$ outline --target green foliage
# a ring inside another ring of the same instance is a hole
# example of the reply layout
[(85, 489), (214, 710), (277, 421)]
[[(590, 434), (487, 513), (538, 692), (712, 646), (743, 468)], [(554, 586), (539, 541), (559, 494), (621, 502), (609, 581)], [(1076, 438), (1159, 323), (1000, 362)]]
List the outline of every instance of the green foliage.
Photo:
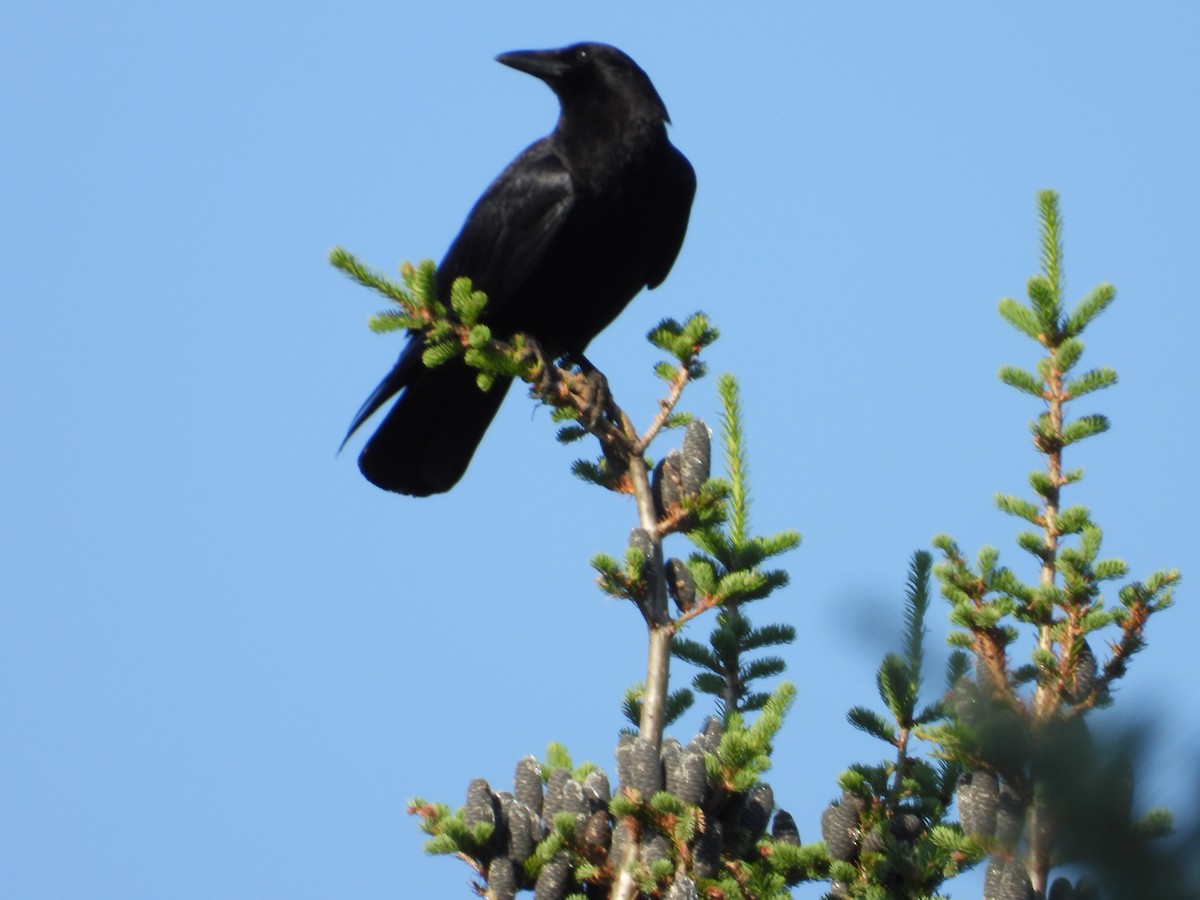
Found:
[(686, 536), (701, 550), (686, 561), (700, 597), (720, 610), (706, 645), (677, 635), (672, 642), (672, 654), (704, 671), (693, 678), (692, 689), (716, 698), (719, 711), (727, 718), (732, 714), (763, 709), (769, 695), (752, 687), (756, 681), (783, 673), (785, 666), (781, 658), (772, 655), (749, 661), (745, 655), (763, 649), (790, 644), (795, 638), (795, 628), (780, 623), (755, 627), (742, 609), (744, 604), (765, 598), (789, 582), (785, 571), (761, 568), (765, 562), (800, 545), (800, 534), (790, 530), (769, 536), (749, 535), (749, 472), (738, 385), (731, 375), (722, 375), (717, 383), (722, 405), (722, 443), (726, 472), (727, 514), (723, 520), (692, 529)]
[[(1045, 469), (1031, 473), (1028, 481), (1035, 495), (1033, 501), (1002, 493), (995, 498), (998, 508), (1039, 528), (1018, 534), (1017, 544), (1033, 556), (1040, 567), (1037, 584), (1022, 581), (1010, 570), (996, 566), (994, 549), (986, 548), (974, 570), (949, 538), (936, 538), (933, 544), (943, 551), (944, 562), (937, 568), (943, 595), (953, 604), (952, 621), (966, 631), (953, 636), (957, 645), (972, 648), (996, 686), (1008, 683), (1006, 652), (1016, 632), (1003, 623), (1009, 617), (1038, 626), (1044, 634), (1033, 657), (1041, 690), (1051, 690), (1074, 679), (1070, 649), (1053, 652), (1053, 647), (1070, 648), (1092, 631), (1121, 621), (1121, 615), (1103, 612), (1102, 582), (1124, 577), (1128, 568), (1119, 560), (1097, 560), (1102, 535), (1085, 506), (1061, 506), (1062, 489), (1081, 480), (1081, 471), (1063, 472), (1062, 450), (1109, 429), (1107, 417), (1095, 413), (1067, 419), (1066, 402), (1116, 384), (1116, 371), (1103, 367), (1068, 377), (1083, 355), (1082, 331), (1115, 299), (1115, 289), (1106, 284), (1093, 289), (1072, 311), (1065, 313), (1062, 297), (1062, 237), (1057, 195), (1048, 191), (1039, 194), (1042, 271), (1028, 282), (1028, 306), (1007, 298), (998, 307), (1003, 319), (1036, 341), (1043, 355), (1036, 366), (1040, 377), (1008, 365), (1001, 369), (1001, 381), (1039, 399), (1045, 407), (1032, 426), (1035, 444), (1046, 460)], [(1137, 591), (1123, 593), (1139, 610), (1138, 634), (1129, 634), (1106, 669), (1106, 678), (1123, 672), (1126, 658), (1141, 646), (1140, 629), (1149, 606), (1138, 606)], [(1037, 716), (1053, 715), (1047, 701), (1039, 699)], [(1069, 536), (1078, 536), (1077, 547), (1064, 542)]]
[(548, 780), (550, 773), (555, 769), (564, 769), (569, 770), (573, 769), (573, 762), (568, 749), (562, 744), (558, 742), (553, 742), (547, 747), (545, 760), (541, 767), (543, 781)]
[(453, 282), (451, 289), (451, 307), (462, 323), (471, 326), (476, 324), (487, 302), (487, 295), (481, 291), (474, 291), (470, 278), (460, 277)]
[(1023, 369), (1013, 366), (1004, 366), (1000, 369), (999, 376), (1001, 381), (1023, 392), (1039, 398), (1044, 397), (1046, 390), (1045, 382), (1039, 377)]
[(718, 379), (718, 390), (722, 403), (722, 414), (721, 421), (724, 459), (731, 490), (729, 525), (730, 544), (746, 542), (749, 523), (748, 464), (740, 400), (740, 389), (735, 377), (727, 372)]
[(448, 339), (438, 341), (427, 346), (422, 353), (422, 360), (424, 365), (429, 368), (437, 367), (457, 357), (462, 354), (462, 349), (457, 342)]
[[(1095, 846), (1097, 822), (1130, 833), (1081, 799), (1111, 795), (1113, 788), (1092, 780), (1103, 774), (1092, 765), (1084, 716), (1089, 709), (1111, 703), (1110, 685), (1125, 674), (1129, 659), (1144, 646), (1144, 628), (1150, 615), (1168, 606), (1178, 572), (1162, 572), (1119, 589), (1120, 607), (1105, 608), (1103, 584), (1126, 577), (1129, 567), (1119, 559), (1100, 559), (1102, 533), (1086, 505), (1063, 506), (1062, 492), (1082, 479), (1082, 471), (1063, 468), (1064, 450), (1108, 430), (1109, 419), (1098, 413), (1069, 417), (1067, 403), (1117, 384), (1117, 372), (1103, 366), (1073, 375), (1084, 354), (1083, 332), (1116, 297), (1112, 285), (1101, 284), (1068, 312), (1063, 297), (1062, 232), (1057, 195), (1047, 190), (1039, 195), (1042, 271), (1028, 280), (1026, 305), (1005, 297), (998, 306), (1001, 317), (1038, 345), (1037, 374), (1009, 365), (1000, 370), (1001, 381), (1042, 403), (1030, 430), (1045, 467), (1029, 475), (1032, 500), (998, 493), (997, 507), (1037, 528), (1018, 533), (1017, 545), (1033, 557), (1037, 573), (1030, 581), (999, 565), (995, 548), (984, 548), (973, 566), (949, 536), (933, 539), (944, 560), (934, 569), (958, 630), (949, 639), (973, 657), (975, 678), (968, 677), (965, 653), (955, 660), (950, 672), (952, 717), (917, 730), (947, 761), (971, 769), (982, 778), (999, 776), (1012, 804), (1019, 804), (1038, 825), (1004, 852), (1018, 852), (1038, 883), (1047, 884), (1049, 862), (1083, 857), (1074, 840), (1085, 833), (1084, 845)], [(1089, 636), (1116, 627), (1120, 636), (1108, 642), (1110, 657), (1102, 663), (1095, 658)], [(1030, 629), (1033, 641), (1027, 664), (1009, 658), (1022, 626)], [(903, 685), (890, 673), (881, 685), (889, 702)], [(982, 846), (994, 848), (998, 839), (985, 834)], [(856, 726), (879, 725), (859, 714)]]
[[(671, 355), (680, 365), (687, 369), (692, 380), (703, 376), (705, 368), (698, 359), (700, 352), (719, 338), (719, 332), (703, 313), (695, 313), (682, 324), (671, 318), (664, 319), (648, 333), (647, 340), (658, 348)], [(656, 373), (665, 380), (673, 380), (675, 368), (668, 364), (656, 366)]]
[[(694, 705), (695, 699), (693, 692), (684, 687), (668, 693), (665, 706), (664, 725), (668, 727), (678, 721), (680, 717)], [(640, 682), (626, 689), (622, 704), (622, 712), (625, 718), (635, 730), (629, 733), (635, 733), (642, 716), (642, 698), (644, 690), (644, 684)]]
[(718, 756), (722, 782), (732, 791), (745, 791), (753, 787), (761, 775), (770, 769), (774, 737), (782, 726), (784, 718), (795, 700), (796, 692), (795, 687), (785, 681), (761, 703), (759, 716), (748, 727), (738, 712), (727, 713), (724, 735), (721, 740)]
[[(999, 380), (1040, 404), (1029, 429), (1043, 466), (1028, 476), (1030, 498), (998, 492), (995, 506), (1023, 523), (1015, 539), (1035, 571), (1027, 577), (1001, 563), (998, 549), (985, 545), (972, 560), (945, 534), (932, 540), (942, 559), (918, 551), (908, 570), (900, 651), (883, 655), (874, 680), (880, 707), (855, 706), (846, 715), (851, 726), (884, 744), (882, 761), (850, 765), (837, 780), (841, 793), (821, 816), (822, 841), (806, 844), (762, 777), (772, 766), (773, 744), (797, 691), (786, 682), (767, 692), (760, 684), (785, 673), (784, 659), (770, 652), (795, 640), (795, 628), (786, 624), (753, 625), (745, 609), (789, 583), (786, 572), (768, 567), (775, 557), (798, 546), (799, 534), (752, 535), (746, 446), (737, 382), (727, 374), (718, 380), (725, 479), (701, 475), (681, 494), (680, 453), (653, 468), (644, 453), (661, 430), (687, 426), (692, 417), (674, 407), (685, 385), (706, 372), (698, 354), (718, 336), (705, 316), (663, 320), (647, 337), (671, 358), (654, 367), (670, 388), (650, 429), (638, 435), (614, 403), (594, 419), (572, 396), (577, 376), (552, 366), (520, 335), (501, 343), (482, 322), (486, 298), (462, 278), (451, 287), (448, 310), (438, 301), (433, 264), (402, 268), (401, 284), (379, 276), (339, 249), (330, 256), (334, 265), (399, 306), (374, 317), (372, 328), (422, 332), (427, 366), (463, 356), (485, 389), (498, 377), (523, 377), (550, 406), (563, 443), (598, 436), (602, 456), (574, 464), (575, 473), (591, 483), (639, 497), (639, 527), (623, 552), (591, 559), (602, 592), (637, 605), (652, 637), (671, 634), (670, 655), (697, 668), (690, 689), (655, 692), (655, 674), (626, 692), (622, 712), (635, 727), (618, 748), (618, 768), (631, 779), (612, 790), (589, 763), (575, 768), (565, 747), (552, 743), (543, 764), (514, 793), (545, 790), (545, 810), (514, 874), (516, 889), (544, 892), (541, 880), (555, 874), (567, 899), (611, 895), (620, 880), (645, 897), (784, 898), (799, 881), (829, 880), (830, 896), (882, 900), (932, 899), (945, 880), (991, 855), (997, 873), (1013, 858), (1047, 888), (1050, 866), (1074, 860), (1093, 869), (1122, 896), (1177, 896), (1178, 868), (1151, 847), (1173, 827), (1170, 812), (1157, 808), (1136, 821), (1129, 816), (1133, 770), (1126, 755), (1105, 752), (1087, 732), (1086, 714), (1113, 701), (1112, 687), (1144, 645), (1147, 620), (1171, 605), (1180, 573), (1169, 569), (1116, 587), (1116, 604), (1103, 595), (1129, 576), (1124, 560), (1102, 556), (1103, 535), (1088, 506), (1063, 504), (1063, 490), (1082, 481), (1082, 470), (1063, 467), (1064, 451), (1110, 428), (1103, 414), (1068, 415), (1067, 404), (1117, 384), (1117, 372), (1103, 366), (1078, 372), (1086, 348), (1081, 336), (1116, 296), (1111, 284), (1098, 285), (1071, 309), (1064, 299), (1061, 216), (1054, 192), (1039, 194), (1041, 271), (1027, 281), (1027, 301), (1000, 300), (999, 315), (1039, 348), (1032, 364), (1002, 366)], [(413, 800), (430, 853), (457, 854), (486, 882), (496, 864), (504, 876), (515, 837), (531, 815), (508, 793), (481, 804), (477, 779), (462, 810)], [(953, 626), (943, 694), (922, 700), (931, 575), (936, 575)], [(686, 748), (644, 727), (647, 708), (671, 723), (695, 702), (693, 691), (713, 697), (719, 714)], [(679, 532), (696, 547), (686, 560), (663, 560), (662, 539)], [(705, 641), (684, 637), (678, 630), (709, 609), (717, 614)], [(1047, 894), (1056, 900), (1096, 893), (1085, 878), (1073, 886), (1061, 877)], [(677, 605), (675, 618), (654, 613), (667, 584)], [(997, 805), (1007, 812), (1009, 833), (999, 828)], [(656, 482), (651, 505), (644, 490), (651, 472)]]
[[(914, 752), (914, 737), (930, 741), (955, 727), (946, 707), (939, 701), (918, 709), (924, 656), (925, 618), (929, 606), (932, 556), (920, 550), (912, 558), (906, 590), (903, 653), (884, 655), (875, 683), (887, 716), (858, 705), (848, 712), (849, 724), (885, 743), (894, 757), (875, 765), (852, 765), (839, 779), (844, 797), (828, 808), (822, 819), (828, 877), (839, 884), (846, 897), (929, 898), (944, 881), (981, 858), (982, 852), (957, 828), (946, 823), (960, 766), (949, 761), (938, 762)], [(958, 679), (964, 663), (957, 654), (948, 669), (948, 677)]]

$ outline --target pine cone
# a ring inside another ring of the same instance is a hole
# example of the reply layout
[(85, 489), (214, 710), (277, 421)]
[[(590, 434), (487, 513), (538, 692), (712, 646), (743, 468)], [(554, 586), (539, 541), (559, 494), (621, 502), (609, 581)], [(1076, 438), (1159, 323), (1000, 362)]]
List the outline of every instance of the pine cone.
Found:
[(516, 868), (512, 860), (503, 856), (494, 858), (488, 866), (487, 875), (487, 895), (490, 900), (514, 900), (518, 889)]
[(996, 838), (1002, 846), (1011, 847), (1016, 845), (1020, 838), (1024, 827), (1025, 811), (1025, 805), (1012, 787), (1007, 784), (1003, 784), (1000, 789), (997, 806), (996, 825)]
[(571, 813), (581, 817), (587, 815), (590, 811), (584, 786), (571, 778), (564, 782), (562, 789), (562, 811)]
[(535, 886), (534, 900), (562, 900), (566, 897), (571, 884), (572, 871), (568, 855), (560, 850), (542, 869), (538, 876)]
[(657, 577), (654, 544), (648, 532), (641, 528), (633, 528), (631, 532), (628, 543), (629, 548), (641, 551), (645, 559), (642, 579), (647, 584), (653, 584)]
[(999, 791), (999, 783), (994, 773), (980, 769), (960, 775), (957, 783), (956, 797), (961, 824), (964, 832), (973, 837), (990, 837), (995, 834)]
[(670, 776), (669, 774), (671, 767), (677, 765), (678, 761), (683, 749), (678, 740), (673, 737), (665, 737), (661, 743), (660, 756), (662, 760), (665, 771), (669, 780)]
[(566, 768), (557, 768), (552, 770), (547, 781), (542, 813), (544, 819), (548, 826), (552, 822), (555, 815), (565, 810), (564, 791), (565, 785), (571, 780), (570, 773)]
[(679, 875), (672, 884), (666, 896), (666, 900), (697, 900), (698, 895), (695, 884), (690, 878), (685, 875)]
[(914, 843), (926, 830), (924, 819), (912, 810), (899, 810), (889, 821), (889, 831), (898, 841), (908, 844)]
[(773, 791), (769, 784), (760, 782), (751, 789), (742, 808), (739, 819), (739, 825), (744, 831), (751, 845), (756, 843), (764, 834), (774, 807), (774, 800)]
[(692, 742), (705, 752), (713, 754), (717, 754), (720, 742), (724, 734), (724, 724), (720, 718), (714, 716), (707, 719), (702, 735), (697, 735)]
[(703, 750), (690, 745), (671, 757), (672, 762), (666, 766), (666, 790), (688, 803), (697, 806), (703, 803), (707, 787), (707, 774)]
[(469, 784), (467, 792), (464, 817), (467, 827), (472, 830), (479, 825), (485, 823), (495, 826), (497, 822), (497, 799), (486, 780), (481, 778), (475, 778)]
[(684, 496), (691, 497), (695, 496), (710, 475), (711, 461), (711, 432), (702, 420), (694, 419), (686, 428), (682, 449), (682, 458), (680, 467), (682, 492)]
[(583, 823), (581, 830), (577, 828), (577, 835), (579, 842), (592, 858), (600, 860), (605, 858), (609, 850), (612, 837), (612, 826), (610, 817), (607, 811), (597, 810), (590, 815)]
[(531, 755), (525, 757), (518, 761), (514, 777), (514, 796), (519, 802), (532, 809), (540, 816), (542, 812), (543, 798), (543, 791), (540, 765), (535, 757)]
[(657, 514), (660, 519), (665, 517), (672, 509), (680, 504), (682, 489), (681, 459), (678, 451), (670, 451), (655, 467), (652, 477), (652, 494)]
[(501, 814), (505, 824), (506, 840), (505, 856), (518, 865), (522, 865), (532, 854), (535, 847), (541, 836), (541, 818), (528, 807), (510, 795), (500, 795)]
[(993, 856), (989, 861), (985, 874), (983, 890), (983, 900), (1032, 900), (1034, 893), (1023, 863), (1018, 859), (1005, 859)]
[(641, 737), (623, 735), (618, 745), (618, 773), (622, 786), (631, 788), (639, 794), (643, 801), (647, 801), (656, 793), (663, 789), (663, 770), (661, 758), (651, 742)]
[(873, 829), (863, 837), (861, 847), (861, 852), (866, 853), (883, 853), (886, 848), (886, 840), (882, 826)]
[(829, 855), (834, 859), (850, 861), (856, 857), (861, 832), (859, 818), (864, 806), (862, 800), (848, 792), (844, 792), (840, 804), (827, 807), (821, 818), (822, 835), (827, 845)]
[(696, 588), (694, 579), (690, 571), (682, 561), (676, 558), (671, 558), (665, 563), (667, 588), (670, 595), (680, 613), (686, 613), (694, 606), (696, 594)]
[(1002, 857), (993, 856), (989, 858), (985, 871), (982, 894), (983, 900), (998, 900), (1000, 887), (1005, 871), (1006, 862)]
[(721, 857), (723, 849), (723, 827), (717, 819), (710, 819), (705, 830), (698, 838), (693, 849), (693, 869), (696, 876), (703, 879), (711, 879), (716, 877), (721, 867)]
[(610, 786), (608, 776), (603, 770), (595, 769), (586, 776), (584, 786), (585, 795), (590, 809), (594, 811), (599, 810), (607, 811), (611, 798)]
[(659, 860), (670, 859), (671, 843), (667, 837), (657, 832), (643, 832), (640, 850), (640, 861), (648, 867)]
[(1073, 683), (1067, 691), (1068, 702), (1074, 705), (1082, 703), (1090, 697), (1095, 686), (1097, 670), (1097, 663), (1093, 652), (1088, 643), (1085, 639), (1077, 656)]
[(776, 813), (772, 827), (772, 838), (776, 841), (796, 846), (800, 845), (800, 835), (794, 817), (783, 809), (779, 809)]

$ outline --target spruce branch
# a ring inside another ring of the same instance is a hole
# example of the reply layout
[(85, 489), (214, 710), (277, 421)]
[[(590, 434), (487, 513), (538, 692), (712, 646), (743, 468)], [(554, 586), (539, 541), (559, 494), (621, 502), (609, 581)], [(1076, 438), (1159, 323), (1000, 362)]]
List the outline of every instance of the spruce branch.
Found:
[[(973, 566), (948, 536), (933, 539), (944, 559), (935, 569), (957, 630), (950, 643), (973, 652), (975, 678), (969, 678), (962, 656), (951, 667), (955, 684), (948, 701), (955, 714), (952, 722), (919, 727), (947, 759), (975, 767), (959, 798), (966, 828), (969, 808), (978, 828), (982, 790), (1000, 775), (1012, 805), (1009, 831), (988, 832), (986, 845), (1004, 851), (993, 857), (988, 874), (993, 894), (1000, 880), (1018, 876), (1033, 891), (1044, 896), (1063, 825), (1063, 807), (1055, 793), (1065, 783), (1062, 760), (1069, 758), (1081, 773), (1089, 769), (1078, 757), (1079, 741), (1063, 737), (1082, 727), (1085, 711), (1112, 702), (1111, 684), (1126, 674), (1129, 659), (1145, 645), (1145, 628), (1151, 614), (1167, 607), (1179, 573), (1170, 570), (1119, 589), (1120, 607), (1104, 608), (1102, 584), (1126, 577), (1129, 568), (1120, 559), (1100, 559), (1102, 534), (1087, 506), (1064, 504), (1063, 489), (1080, 482), (1083, 472), (1064, 468), (1064, 451), (1109, 429), (1109, 419), (1098, 413), (1069, 417), (1067, 403), (1117, 384), (1117, 372), (1104, 366), (1074, 374), (1084, 355), (1083, 332), (1115, 298), (1115, 288), (1102, 283), (1068, 312), (1064, 303), (1062, 222), (1056, 193), (1045, 190), (1038, 195), (1041, 271), (1028, 280), (1026, 304), (1004, 297), (997, 308), (1003, 319), (1040, 346), (1035, 368), (1001, 367), (999, 380), (1042, 404), (1029, 430), (1045, 466), (1029, 475), (1032, 500), (997, 493), (995, 506), (1035, 527), (1017, 534), (1017, 544), (1036, 559), (1037, 581), (1028, 584), (999, 564), (995, 549), (985, 548)], [(1036, 641), (1026, 665), (1009, 659), (1009, 651), (1019, 631), (1010, 622), (1031, 626)], [(881, 672), (880, 688), (890, 706), (901, 700), (902, 682), (894, 666)], [(1119, 639), (1109, 642), (1107, 661), (1097, 661), (1089, 636), (1112, 625), (1120, 629)]]
[(784, 571), (761, 568), (764, 562), (799, 545), (800, 535), (790, 530), (769, 536), (749, 535), (749, 507), (748, 468), (738, 386), (732, 375), (722, 375), (717, 382), (722, 405), (722, 442), (727, 478), (722, 484), (722, 496), (728, 499), (723, 519), (699, 524), (685, 534), (702, 552), (692, 556), (687, 565), (695, 585), (696, 603), (674, 620), (676, 630), (707, 609), (719, 607), (716, 625), (710, 634), (708, 647), (678, 637), (672, 642), (675, 655), (705, 670), (693, 678), (692, 689), (714, 697), (723, 717), (760, 708), (766, 695), (753, 689), (753, 682), (782, 673), (784, 664), (773, 656), (750, 661), (745, 655), (763, 648), (791, 643), (795, 636), (795, 629), (781, 624), (755, 628), (742, 609), (745, 604), (763, 599), (789, 582)]
[[(876, 676), (877, 691), (887, 715), (857, 705), (846, 714), (850, 725), (886, 744), (891, 756), (879, 765), (853, 764), (838, 779), (843, 795), (828, 806), (820, 819), (828, 868), (825, 876), (833, 881), (832, 895), (850, 897), (924, 898), (933, 896), (942, 882), (975, 863), (983, 854), (982, 849), (947, 822), (954, 786), (962, 769), (954, 762), (932, 760), (922, 746), (926, 742), (943, 740), (954, 726), (947, 718), (948, 706), (939, 702), (917, 709), (922, 673), (932, 556), (921, 550), (911, 560), (905, 594), (905, 624), (902, 652), (885, 654)], [(965, 667), (959, 653), (950, 668), (950, 678), (956, 682)]]
[(725, 373), (718, 380), (718, 391), (722, 404), (721, 420), (724, 458), (731, 491), (729, 522), (729, 546), (744, 544), (748, 532), (750, 501), (747, 488), (749, 476), (741, 409), (740, 389), (736, 380), (731, 374)]

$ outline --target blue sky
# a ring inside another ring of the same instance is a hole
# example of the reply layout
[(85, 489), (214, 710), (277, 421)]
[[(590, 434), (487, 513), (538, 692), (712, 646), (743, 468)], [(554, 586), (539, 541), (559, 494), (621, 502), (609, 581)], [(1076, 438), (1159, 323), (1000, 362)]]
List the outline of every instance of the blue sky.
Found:
[[(633, 505), (575, 481), (546, 414), (513, 392), (463, 483), (450, 495), (420, 502), (375, 491), (336, 448), (353, 413), (396, 356), (399, 340), (370, 335), (362, 323), (380, 304), (325, 263), (337, 243), (380, 268), (442, 254), (479, 192), (521, 148), (553, 127), (557, 106), (544, 85), (492, 62), (496, 53), (596, 38), (625, 48), (655, 79), (700, 182), (687, 242), (668, 282), (638, 299), (589, 350), (628, 412), (648, 421), (657, 389), (644, 333), (662, 317), (706, 310), (725, 335), (708, 356), (713, 370), (737, 372), (744, 391), (758, 530), (799, 529), (805, 544), (784, 560), (793, 584), (756, 615), (800, 628), (787, 660), (800, 693), (769, 780), (809, 841), (844, 765), (881, 754), (843, 720), (849, 705), (873, 702), (876, 661), (897, 642), (906, 562), (939, 531), (1026, 568), (992, 494), (1022, 491), (1034, 459), (1025, 426), (1036, 410), (994, 377), (1002, 363), (1032, 363), (1031, 346), (994, 313), (1000, 296), (1019, 296), (1037, 265), (1036, 190), (1062, 192), (1069, 295), (1112, 280), (1120, 297), (1090, 331), (1085, 363), (1115, 366), (1122, 382), (1076, 412), (1106, 412), (1114, 428), (1068, 457), (1089, 474), (1072, 499), (1086, 504), (1134, 575), (1179, 566), (1186, 576), (1177, 607), (1150, 623), (1149, 644), (1118, 694), (1117, 714), (1172, 714), (1138, 790), (1137, 807), (1189, 802), (1200, 707), (1190, 674), (1200, 620), (1187, 577), (1195, 570), (1198, 224), (1200, 204), (1200, 8), (1190, 4), (850, 4), (343, 4), (26, 4), (8, 13), (0, 37), (3, 302), (0, 306), (3, 504), (0, 533), (0, 895), (23, 898), (470, 897), (462, 864), (424, 857), (404, 803), (414, 795), (457, 803), (474, 775), (507, 787), (516, 759), (559, 739), (581, 759), (611, 765), (624, 687), (643, 676), (639, 617), (595, 591), (587, 558), (624, 547)], [(686, 394), (685, 408), (716, 421), (712, 379)], [(934, 666), (944, 657), (945, 604), (932, 615)], [(690, 735), (707, 711), (698, 707), (675, 730)]]

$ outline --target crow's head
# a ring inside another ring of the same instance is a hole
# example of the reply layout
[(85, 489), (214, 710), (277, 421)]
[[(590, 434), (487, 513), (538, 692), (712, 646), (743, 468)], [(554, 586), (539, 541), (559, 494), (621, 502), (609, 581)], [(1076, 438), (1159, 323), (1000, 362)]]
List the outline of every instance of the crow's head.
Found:
[(585, 115), (624, 121), (650, 119), (660, 122), (670, 121), (666, 108), (646, 73), (628, 56), (617, 48), (601, 43), (579, 43), (561, 49), (509, 52), (496, 57), (502, 64), (538, 77), (551, 87), (560, 100), (564, 116)]

